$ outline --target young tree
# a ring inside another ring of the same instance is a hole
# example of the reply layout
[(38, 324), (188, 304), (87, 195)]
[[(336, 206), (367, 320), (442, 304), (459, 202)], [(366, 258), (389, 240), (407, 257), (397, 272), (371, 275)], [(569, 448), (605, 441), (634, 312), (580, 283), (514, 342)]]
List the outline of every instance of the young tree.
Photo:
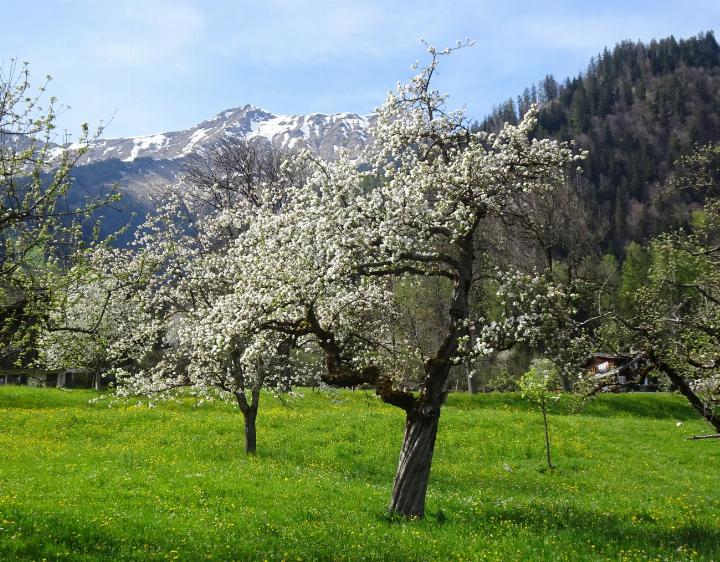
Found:
[(224, 140), (207, 153), (196, 155), (186, 169), (183, 179), (167, 193), (165, 205), (143, 225), (134, 244), (134, 260), (152, 264), (153, 270), (147, 284), (137, 295), (143, 309), (155, 319), (141, 337), (136, 333), (131, 340), (144, 346), (146, 354), (155, 351), (156, 361), (149, 365), (132, 364), (126, 368), (115, 370), (121, 394), (170, 395), (187, 387), (203, 397), (219, 397), (236, 401), (244, 417), (246, 453), (254, 454), (257, 448), (256, 421), (263, 387), (287, 391), (304, 372), (300, 369), (291, 370), (291, 350), (297, 343), (293, 334), (259, 329), (249, 305), (244, 307), (248, 315), (239, 322), (218, 318), (233, 298), (236, 283), (246, 283), (241, 274), (227, 263), (227, 255), (238, 237), (253, 227), (258, 217), (266, 213), (272, 216), (280, 212), (287, 192), (300, 175), (286, 154), (256, 140)]
[(551, 362), (547, 360), (535, 360), (531, 366), (531, 369), (519, 380), (519, 388), (522, 396), (539, 409), (543, 418), (545, 440), (546, 456), (548, 468), (552, 470), (554, 467), (552, 463), (549, 433), (547, 416), (549, 407), (552, 402), (555, 402), (561, 397), (557, 392), (553, 392), (554, 380), (557, 376), (557, 372)]

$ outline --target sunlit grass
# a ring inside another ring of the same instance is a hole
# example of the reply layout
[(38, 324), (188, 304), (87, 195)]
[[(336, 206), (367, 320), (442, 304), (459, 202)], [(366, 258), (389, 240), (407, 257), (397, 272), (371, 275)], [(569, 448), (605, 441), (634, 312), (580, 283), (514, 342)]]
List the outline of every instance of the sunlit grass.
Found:
[(668, 395), (605, 396), (575, 416), (561, 403), (549, 422), (557, 470), (545, 470), (541, 418), (516, 395), (451, 396), (443, 413), (427, 504), (428, 515), (424, 521), (394, 521), (385, 515), (402, 433), (402, 413), (361, 392), (326, 396), (307, 391), (305, 398), (285, 403), (264, 395), (258, 422), (258, 456), (250, 459), (243, 454), (241, 414), (229, 405), (158, 404), (154, 407), (87, 402), (96, 395), (89, 391), (0, 387), (0, 559), (146, 560), (159, 559), (202, 560), (286, 559), (291, 560), (703, 560), (720, 559), (720, 496), (717, 472), (720, 442), (686, 442), (686, 435), (708, 431), (679, 397)]

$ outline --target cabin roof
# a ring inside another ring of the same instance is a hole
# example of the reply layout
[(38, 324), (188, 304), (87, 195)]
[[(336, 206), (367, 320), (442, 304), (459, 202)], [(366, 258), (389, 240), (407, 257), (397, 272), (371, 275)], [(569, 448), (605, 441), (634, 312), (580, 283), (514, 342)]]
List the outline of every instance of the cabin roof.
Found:
[(622, 365), (618, 365), (619, 368), (622, 368), (631, 362), (640, 357), (641, 354), (636, 352), (619, 353), (605, 352), (596, 352), (589, 355), (583, 364), (584, 367), (588, 367), (599, 362), (610, 361), (614, 363), (622, 363)]

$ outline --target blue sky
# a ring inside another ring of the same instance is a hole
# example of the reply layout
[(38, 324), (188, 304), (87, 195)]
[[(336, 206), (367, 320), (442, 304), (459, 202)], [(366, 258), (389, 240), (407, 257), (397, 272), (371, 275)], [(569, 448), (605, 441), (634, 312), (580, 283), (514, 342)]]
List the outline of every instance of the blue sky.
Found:
[(49, 91), (71, 108), (61, 115), (58, 126), (76, 134), (83, 120), (94, 126), (113, 117), (105, 136), (130, 136), (187, 128), (228, 108), (250, 103), (277, 113), (348, 112), (367, 113), (382, 102), (388, 90), (411, 76), (410, 65), (425, 55), (420, 38), (442, 48), (468, 36), (476, 41), (475, 46), (457, 53), (443, 62), (437, 86), (451, 94), (452, 106), (466, 105), (470, 116), (480, 119), (491, 107), (551, 72), (558, 79), (581, 72), (591, 56), (623, 39), (646, 40), (667, 36), (686, 37), (708, 30), (720, 31), (720, 0), (646, 1), (631, 0), (567, 1), (404, 0), (400, 1), (255, 0), (0, 0), (0, 12), (4, 20), (0, 59), (29, 61), (36, 84), (47, 73), (54, 77)]

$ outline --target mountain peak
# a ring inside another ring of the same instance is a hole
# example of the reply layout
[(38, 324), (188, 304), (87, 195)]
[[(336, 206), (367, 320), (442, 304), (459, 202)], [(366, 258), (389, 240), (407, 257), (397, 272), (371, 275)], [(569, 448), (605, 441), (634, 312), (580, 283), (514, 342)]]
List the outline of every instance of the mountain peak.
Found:
[(368, 140), (367, 130), (372, 116), (365, 117), (350, 113), (295, 115), (277, 115), (257, 106), (248, 104), (227, 109), (189, 129), (178, 131), (123, 138), (106, 138), (93, 141), (88, 152), (83, 158), (81, 164), (89, 164), (112, 159), (132, 162), (139, 158), (149, 158), (155, 160), (175, 160), (184, 158), (215, 143), (222, 138), (248, 138), (261, 137), (278, 146), (292, 149), (302, 144), (310, 148), (323, 158), (331, 160), (336, 158), (341, 148), (358, 149)]

